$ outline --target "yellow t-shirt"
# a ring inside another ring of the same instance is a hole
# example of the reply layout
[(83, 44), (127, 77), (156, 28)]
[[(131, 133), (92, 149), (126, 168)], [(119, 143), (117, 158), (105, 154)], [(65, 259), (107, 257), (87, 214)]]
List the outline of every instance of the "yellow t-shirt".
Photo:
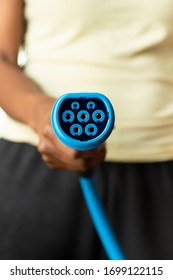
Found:
[[(56, 97), (66, 92), (95, 91), (105, 94), (113, 103), (116, 113), (116, 128), (108, 139), (108, 149), (107, 160), (120, 161), (159, 161), (173, 159), (173, 12), (173, 0), (152, 0), (148, 1), (138, 0), (89, 0), (85, 1), (77, 0), (26, 0), (25, 11), (28, 26), (25, 40), (28, 58), (25, 73), (39, 84), (47, 94)], [(1, 130), (1, 137), (14, 141), (30, 143), (36, 145), (38, 141), (38, 137), (30, 128), (7, 117)]]

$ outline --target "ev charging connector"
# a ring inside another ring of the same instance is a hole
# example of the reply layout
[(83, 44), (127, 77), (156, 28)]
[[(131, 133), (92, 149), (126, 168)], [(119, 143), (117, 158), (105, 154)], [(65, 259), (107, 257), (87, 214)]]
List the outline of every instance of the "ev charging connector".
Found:
[[(114, 110), (112, 104), (106, 96), (100, 93), (92, 92), (94, 93), (83, 92), (79, 93), (70, 93), (60, 96), (55, 103), (52, 110), (51, 121), (54, 132), (58, 139), (71, 148), (78, 150), (89, 150), (95, 148), (105, 142), (111, 133), (114, 126), (115, 118)], [(104, 210), (100, 199), (95, 187), (95, 183), (92, 176), (81, 176), (79, 179), (81, 188), (89, 211), (98, 234), (109, 259), (117, 260), (124, 259), (124, 256), (120, 248), (115, 235), (108, 220), (108, 218)]]

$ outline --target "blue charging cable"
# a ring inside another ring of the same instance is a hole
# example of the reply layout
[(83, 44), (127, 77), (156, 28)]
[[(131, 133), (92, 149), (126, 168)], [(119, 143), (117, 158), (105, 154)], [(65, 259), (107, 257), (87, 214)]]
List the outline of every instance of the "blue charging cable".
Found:
[[(66, 145), (77, 150), (87, 150), (95, 148), (105, 142), (111, 133), (114, 126), (115, 116), (113, 108), (107, 97), (99, 93), (90, 93), (71, 93), (61, 96), (55, 103), (52, 110), (51, 120), (53, 129), (57, 137)], [(125, 259), (112, 228), (108, 220), (108, 218), (105, 212), (100, 199), (92, 176), (81, 176), (79, 179), (82, 192), (92, 219), (99, 237), (101, 241), (109, 259), (114, 260), (121, 260)]]
[(96, 189), (95, 183), (92, 177), (80, 177), (80, 183), (83, 194), (84, 197), (89, 211), (97, 232), (109, 259), (112, 260), (120, 260), (124, 259), (124, 256), (118, 244), (117, 240), (108, 220), (108, 218), (103, 208), (100, 198)]

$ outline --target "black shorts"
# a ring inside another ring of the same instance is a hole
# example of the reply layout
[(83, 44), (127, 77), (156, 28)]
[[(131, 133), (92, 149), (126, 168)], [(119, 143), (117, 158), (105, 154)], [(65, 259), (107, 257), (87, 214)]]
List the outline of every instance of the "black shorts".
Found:
[[(63, 170), (51, 170), (46, 166), (36, 148), (27, 144), (15, 143), (0, 139), (0, 259), (87, 259), (107, 259), (106, 255), (98, 238), (85, 205), (79, 184), (77, 174)], [(173, 161), (159, 163), (143, 163), (139, 164), (127, 163), (113, 163), (105, 162), (96, 169), (94, 175), (102, 200), (124, 253), (127, 259), (173, 259)]]

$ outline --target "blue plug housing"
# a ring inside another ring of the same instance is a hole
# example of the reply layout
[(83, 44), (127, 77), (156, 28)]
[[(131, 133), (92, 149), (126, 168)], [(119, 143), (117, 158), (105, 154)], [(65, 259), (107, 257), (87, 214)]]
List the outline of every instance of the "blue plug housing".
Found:
[(53, 107), (51, 117), (52, 127), (56, 135), (63, 143), (72, 148), (78, 150), (87, 150), (95, 148), (104, 142), (105, 142), (111, 133), (114, 126), (115, 116), (113, 108), (110, 102), (107, 97), (100, 93), (93, 93), (83, 92), (81, 93), (71, 93), (65, 94), (58, 98)]

